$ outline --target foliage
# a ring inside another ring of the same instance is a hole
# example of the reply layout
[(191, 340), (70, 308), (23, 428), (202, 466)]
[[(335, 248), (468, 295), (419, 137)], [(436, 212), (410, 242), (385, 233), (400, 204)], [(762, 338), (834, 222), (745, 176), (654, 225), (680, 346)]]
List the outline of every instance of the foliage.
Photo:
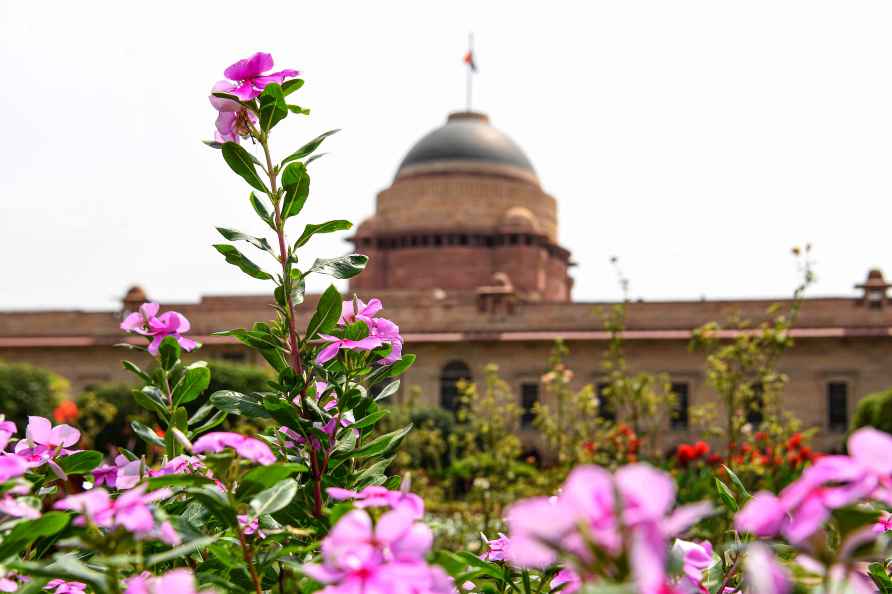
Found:
[(867, 426), (870, 426), (892, 434), (892, 390), (885, 390), (885, 391), (873, 393), (866, 396), (859, 401), (854, 413), (852, 421), (852, 428), (855, 429)]
[[(772, 306), (767, 312), (769, 319), (756, 325), (738, 315), (733, 316), (725, 326), (712, 322), (695, 329), (691, 343), (691, 350), (701, 350), (706, 353), (707, 379), (719, 396), (718, 400), (723, 407), (724, 429), (715, 431), (716, 435), (723, 434), (726, 440), (726, 451), (730, 451), (741, 439), (741, 433), (747, 425), (753, 430), (779, 431), (779, 427), (768, 427), (784, 416), (781, 394), (788, 377), (777, 369), (778, 359), (794, 344), (790, 331), (796, 322), (805, 290), (815, 281), (808, 244), (803, 251), (796, 247), (793, 252), (798, 259), (803, 280), (796, 289), (790, 307), (785, 311), (779, 311), (779, 306)], [(715, 410), (702, 410), (696, 415), (706, 423), (712, 423), (717, 417)], [(730, 340), (725, 339), (730, 327)]]
[(48, 370), (25, 363), (8, 363), (0, 360), (0, 407), (8, 419), (22, 427), (27, 421), (27, 417), (31, 414), (50, 416), (54, 408), (67, 397), (70, 387), (66, 379)]

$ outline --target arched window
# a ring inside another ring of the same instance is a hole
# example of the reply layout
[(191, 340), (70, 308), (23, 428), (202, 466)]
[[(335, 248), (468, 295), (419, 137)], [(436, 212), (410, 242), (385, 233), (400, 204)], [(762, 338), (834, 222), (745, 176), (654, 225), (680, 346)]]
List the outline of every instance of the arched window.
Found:
[(459, 395), (457, 384), (460, 380), (470, 381), (472, 378), (470, 370), (466, 363), (462, 361), (455, 360), (446, 364), (441, 372), (440, 381), (440, 404), (442, 408), (455, 412), (459, 409), (460, 404)]

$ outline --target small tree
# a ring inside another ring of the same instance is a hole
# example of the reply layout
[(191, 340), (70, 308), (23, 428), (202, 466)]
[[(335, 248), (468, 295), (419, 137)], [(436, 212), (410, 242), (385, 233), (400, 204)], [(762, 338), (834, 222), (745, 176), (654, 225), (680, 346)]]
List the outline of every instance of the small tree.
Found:
[[(768, 319), (756, 325), (738, 315), (733, 316), (724, 326), (716, 322), (711, 322), (695, 329), (690, 348), (706, 352), (707, 380), (719, 395), (726, 422), (725, 433), (729, 453), (740, 440), (742, 428), (755, 425), (767, 429), (783, 430), (782, 426), (770, 421), (780, 419), (784, 414), (779, 398), (788, 378), (777, 369), (779, 358), (794, 344), (790, 332), (796, 321), (801, 308), (804, 292), (815, 281), (810, 254), (810, 246), (806, 245), (805, 249), (793, 248), (793, 254), (797, 258), (802, 280), (795, 290), (789, 306), (784, 312), (779, 304), (772, 305), (767, 311)], [(733, 332), (731, 340), (724, 340), (722, 334), (729, 329)], [(699, 415), (706, 420), (712, 415), (700, 411)]]

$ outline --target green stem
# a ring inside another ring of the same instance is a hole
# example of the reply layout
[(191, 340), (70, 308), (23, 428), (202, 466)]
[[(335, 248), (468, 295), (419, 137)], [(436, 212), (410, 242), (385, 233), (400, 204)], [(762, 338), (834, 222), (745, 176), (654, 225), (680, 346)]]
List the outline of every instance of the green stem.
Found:
[[(263, 150), (267, 166), (266, 170), (270, 183), (270, 191), (271, 199), (274, 209), (274, 219), (279, 249), (279, 260), (282, 267), (282, 286), (286, 307), (286, 320), (288, 327), (288, 345), (290, 353), (290, 365), (297, 376), (305, 382), (301, 390), (301, 397), (306, 395), (306, 386), (300, 352), (300, 344), (296, 328), (296, 322), (293, 301), (291, 295), (291, 278), (289, 256), (280, 202), (278, 195), (277, 178), (278, 170), (273, 166), (267, 136), (257, 134), (258, 139)], [(322, 517), (322, 499), (321, 486), (323, 470), (319, 466), (312, 440), (308, 440), (308, 446), (311, 451), (311, 458), (314, 487), (313, 491), (314, 501), (313, 513), (318, 518)]]

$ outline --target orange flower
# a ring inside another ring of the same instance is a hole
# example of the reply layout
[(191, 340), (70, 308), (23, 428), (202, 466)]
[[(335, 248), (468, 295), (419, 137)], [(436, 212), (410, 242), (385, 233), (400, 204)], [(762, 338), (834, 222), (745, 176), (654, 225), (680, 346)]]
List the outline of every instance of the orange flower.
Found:
[(70, 423), (76, 421), (79, 415), (79, 411), (75, 402), (71, 400), (63, 400), (53, 411), (52, 416), (57, 423)]

